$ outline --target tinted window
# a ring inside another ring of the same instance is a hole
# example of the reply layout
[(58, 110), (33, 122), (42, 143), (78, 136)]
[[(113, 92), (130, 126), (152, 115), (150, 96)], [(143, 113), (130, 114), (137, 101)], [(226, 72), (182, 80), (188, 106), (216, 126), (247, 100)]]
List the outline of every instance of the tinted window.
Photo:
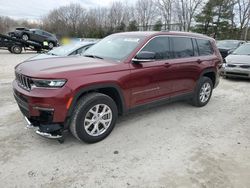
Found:
[(43, 32), (39, 30), (35, 30), (35, 34), (42, 35), (43, 35)]
[(193, 48), (192, 41), (190, 38), (180, 37), (173, 37), (171, 38), (172, 42), (172, 46), (174, 54), (175, 57), (177, 58), (181, 58), (190, 57), (194, 56), (194, 52)]
[(52, 36), (48, 33), (44, 32), (42, 32), (44, 36), (50, 37)]
[(89, 45), (84, 47), (83, 47), (77, 50), (76, 54), (81, 54), (88, 49), (88, 48), (92, 46), (93, 45)]
[(141, 50), (144, 51), (155, 52), (156, 54), (156, 59), (169, 59), (171, 54), (170, 51), (169, 42), (169, 38), (167, 37), (157, 37), (153, 39)]
[(204, 55), (209, 55), (213, 54), (213, 49), (209, 40), (200, 39), (196, 39), (197, 41), (197, 43), (199, 51), (199, 55), (203, 56)]

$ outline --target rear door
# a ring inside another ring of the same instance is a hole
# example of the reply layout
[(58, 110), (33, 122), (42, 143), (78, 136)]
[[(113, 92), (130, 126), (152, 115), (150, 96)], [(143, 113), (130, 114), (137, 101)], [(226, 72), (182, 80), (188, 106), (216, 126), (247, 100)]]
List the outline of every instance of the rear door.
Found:
[(179, 36), (172, 36), (174, 37), (170, 37), (170, 42), (173, 53), (173, 58), (169, 63), (171, 64), (172, 72), (174, 73), (172, 76), (173, 91), (172, 95), (174, 96), (184, 94), (193, 91), (200, 73), (201, 67), (201, 61), (199, 57), (198, 56), (198, 52), (196, 42), (192, 38)]
[(42, 43), (44, 41), (45, 37), (43, 36), (43, 32), (42, 31), (37, 29), (38, 30), (34, 30), (32, 31), (33, 33), (31, 39), (31, 40)]

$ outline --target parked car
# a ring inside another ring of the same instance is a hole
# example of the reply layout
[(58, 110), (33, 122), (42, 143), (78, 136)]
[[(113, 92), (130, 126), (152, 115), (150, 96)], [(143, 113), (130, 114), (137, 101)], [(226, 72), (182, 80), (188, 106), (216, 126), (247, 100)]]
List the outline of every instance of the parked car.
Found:
[(63, 130), (69, 129), (77, 139), (90, 143), (101, 141), (110, 134), (116, 123), (118, 116), (141, 108), (179, 99), (187, 99), (195, 106), (200, 107), (204, 106), (209, 102), (213, 89), (219, 84), (219, 70), (222, 64), (222, 59), (213, 38), (198, 34), (181, 32), (126, 32), (111, 35), (105, 38), (84, 52), (84, 57), (55, 58), (24, 62), (15, 67), (16, 78), (13, 83), (14, 96), (27, 122), (39, 128), (35, 133), (50, 138), (61, 138)]
[(40, 29), (35, 29), (19, 28), (15, 28), (17, 29), (13, 32), (9, 32), (9, 34), (10, 36), (25, 40), (26, 41), (33, 41), (41, 44), (44, 45), (44, 42), (49, 44), (48, 45), (49, 49), (51, 49), (54, 47), (59, 45), (57, 37), (55, 35)]
[(78, 42), (62, 46), (58, 47), (55, 48), (46, 53), (40, 54), (30, 58), (31, 59), (27, 59), (30, 60), (47, 59), (47, 58), (60, 57), (76, 55), (80, 55), (81, 54), (85, 51), (90, 47), (96, 43), (98, 41), (89, 42), (85, 41), (83, 42)]
[(224, 60), (226, 56), (231, 52), (237, 48), (242, 44), (244, 43), (244, 41), (236, 40), (221, 40), (217, 42), (217, 46)]
[(224, 67), (222, 71), (222, 75), (224, 75), (224, 77), (235, 77), (246, 78), (250, 78), (250, 43), (245, 43), (239, 47), (229, 55), (227, 56), (225, 60), (226, 62), (223, 67)]

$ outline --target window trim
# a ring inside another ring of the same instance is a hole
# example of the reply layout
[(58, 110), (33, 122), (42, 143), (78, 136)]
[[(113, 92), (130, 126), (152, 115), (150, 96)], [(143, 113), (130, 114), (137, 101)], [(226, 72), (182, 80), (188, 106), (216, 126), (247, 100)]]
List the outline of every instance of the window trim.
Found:
[[(195, 40), (196, 42), (199, 55), (197, 56), (187, 57), (183, 57), (186, 58), (192, 58), (196, 57), (209, 56), (207, 55), (200, 55), (197, 41), (196, 39), (208, 40), (209, 41), (211, 46), (213, 50), (213, 54), (211, 54), (212, 56), (215, 52), (212, 45), (211, 41), (208, 39), (207, 39), (200, 37), (191, 36), (175, 35), (169, 35), (165, 34), (163, 35), (158, 35), (151, 38), (139, 49), (135, 55), (131, 60), (135, 59), (137, 58), (135, 58), (137, 54), (139, 54), (142, 50), (149, 42), (155, 38), (160, 37), (167, 37), (172, 38), (170, 37), (175, 37), (190, 38), (191, 40)], [(173, 52), (174, 54), (172, 47), (170, 43), (170, 39), (169, 42), (169, 43), (171, 51), (171, 58), (169, 59), (162, 59), (158, 60), (156, 59), (152, 60), (152, 62), (155, 61), (160, 61), (176, 59), (184, 59), (182, 58), (174, 58), (173, 55), (174, 57)], [(194, 48), (193, 49), (194, 51)]]

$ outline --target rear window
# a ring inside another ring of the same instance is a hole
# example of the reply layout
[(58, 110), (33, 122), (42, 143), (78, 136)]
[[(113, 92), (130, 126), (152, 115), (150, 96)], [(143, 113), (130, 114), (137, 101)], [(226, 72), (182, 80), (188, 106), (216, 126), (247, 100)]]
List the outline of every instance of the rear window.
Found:
[(200, 57), (201, 56), (209, 55), (213, 54), (213, 49), (209, 40), (201, 39), (196, 39), (198, 47)]
[(181, 37), (171, 37), (171, 42), (174, 55), (175, 58), (183, 58), (190, 57), (194, 56), (194, 53), (193, 46), (191, 38)]

